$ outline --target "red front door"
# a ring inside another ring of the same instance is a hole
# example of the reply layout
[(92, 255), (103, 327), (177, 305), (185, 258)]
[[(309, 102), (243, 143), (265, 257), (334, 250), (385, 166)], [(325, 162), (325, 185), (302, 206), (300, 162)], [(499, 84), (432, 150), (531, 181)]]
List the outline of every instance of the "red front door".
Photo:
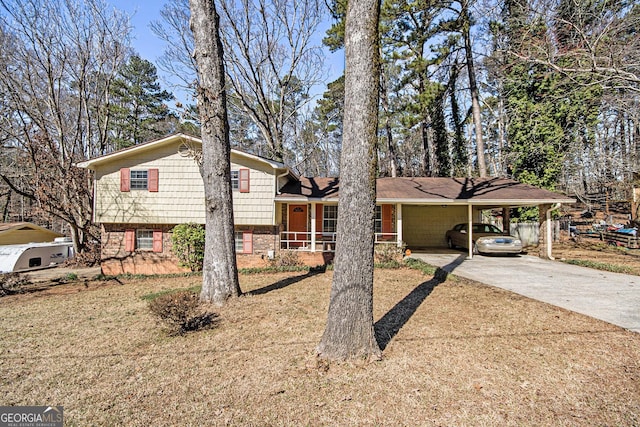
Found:
[(288, 213), (289, 219), (288, 236), (287, 240), (291, 241), (290, 246), (294, 247), (298, 247), (302, 246), (304, 242), (311, 238), (307, 235), (308, 205), (289, 205)]

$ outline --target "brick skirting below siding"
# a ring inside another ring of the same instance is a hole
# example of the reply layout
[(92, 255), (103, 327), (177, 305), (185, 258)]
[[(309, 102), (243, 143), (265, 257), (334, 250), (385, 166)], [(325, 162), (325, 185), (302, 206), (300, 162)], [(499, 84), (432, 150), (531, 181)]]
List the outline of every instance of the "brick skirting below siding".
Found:
[[(171, 231), (175, 225), (157, 224), (102, 224), (101, 233), (102, 238), (101, 261), (102, 272), (107, 275), (130, 274), (140, 274), (144, 275), (177, 273), (188, 272), (188, 269), (179, 266), (178, 261), (172, 252)], [(269, 265), (269, 255), (278, 256), (280, 242), (279, 231), (278, 227), (260, 226), (236, 226), (236, 232), (251, 232), (253, 236), (253, 254), (237, 254), (238, 269), (247, 268), (265, 267)], [(136, 250), (132, 252), (125, 251), (125, 232), (129, 229), (162, 230), (162, 252), (155, 252), (148, 250)], [(300, 251), (297, 258), (305, 265), (313, 266), (324, 265), (331, 262), (334, 254), (318, 252), (314, 253)]]

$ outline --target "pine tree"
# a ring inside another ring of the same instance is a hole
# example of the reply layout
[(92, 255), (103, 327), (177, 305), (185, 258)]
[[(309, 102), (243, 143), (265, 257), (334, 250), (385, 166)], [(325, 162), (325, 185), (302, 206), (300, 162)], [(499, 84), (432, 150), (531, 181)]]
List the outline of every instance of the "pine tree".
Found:
[(117, 148), (122, 148), (138, 144), (145, 141), (166, 134), (165, 130), (160, 124), (170, 116), (169, 109), (165, 102), (173, 99), (173, 95), (167, 91), (162, 90), (158, 80), (156, 67), (150, 62), (136, 55), (132, 55), (129, 60), (121, 69), (111, 91), (112, 102), (111, 107), (113, 118), (111, 125), (113, 140)]

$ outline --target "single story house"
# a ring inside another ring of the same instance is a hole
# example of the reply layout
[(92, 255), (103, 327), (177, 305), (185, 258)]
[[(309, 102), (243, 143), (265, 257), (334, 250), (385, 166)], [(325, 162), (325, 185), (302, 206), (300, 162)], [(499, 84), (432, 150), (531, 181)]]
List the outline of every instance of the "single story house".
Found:
[[(204, 224), (205, 217), (203, 184), (197, 162), (201, 151), (201, 140), (180, 133), (82, 162), (77, 165), (94, 171), (94, 220), (101, 225), (102, 247), (102, 265), (104, 274), (129, 273), (164, 273), (180, 271), (171, 252), (171, 231), (176, 224), (192, 222)], [(239, 267), (260, 264), (284, 250), (296, 250), (304, 261), (313, 265), (322, 264), (331, 259), (335, 248), (339, 183), (337, 178), (318, 178), (300, 177), (284, 164), (233, 149), (231, 155), (231, 174), (238, 260)], [(417, 178), (381, 178), (377, 180), (376, 243), (406, 245), (411, 248), (446, 247), (445, 232), (456, 223), (478, 221), (483, 209), (541, 205), (543, 213), (561, 203), (571, 203), (575, 201), (562, 195), (504, 178)]]
[(58, 238), (63, 237), (64, 235), (28, 222), (17, 222), (13, 223), (0, 223), (0, 245), (13, 245), (31, 243), (51, 242)]

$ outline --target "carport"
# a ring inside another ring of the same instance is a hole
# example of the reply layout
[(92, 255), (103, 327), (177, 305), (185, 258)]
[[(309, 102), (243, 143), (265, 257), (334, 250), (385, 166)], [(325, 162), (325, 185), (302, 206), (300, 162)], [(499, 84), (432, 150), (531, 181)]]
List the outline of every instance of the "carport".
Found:
[[(409, 248), (434, 248), (446, 246), (445, 237), (446, 231), (456, 224), (465, 222), (469, 224), (468, 230), (472, 229), (471, 223), (481, 221), (481, 212), (488, 209), (502, 209), (505, 224), (509, 222), (509, 209), (517, 207), (538, 206), (540, 211), (540, 229), (542, 256), (551, 259), (551, 213), (563, 203), (575, 203), (575, 200), (560, 194), (505, 178), (437, 178), (415, 177), (413, 178), (382, 178), (377, 180), (377, 203), (395, 204), (396, 226), (399, 242), (405, 242)], [(471, 231), (469, 235), (469, 258), (473, 258), (472, 247), (473, 235)]]
[[(551, 212), (563, 203), (576, 203), (571, 199), (561, 194), (504, 178), (391, 177), (377, 179), (376, 202), (380, 218), (376, 217), (376, 222), (380, 229), (376, 234), (376, 242), (401, 246), (404, 242), (410, 249), (446, 247), (445, 234), (454, 224), (463, 223), (471, 224), (481, 220), (481, 211), (489, 209), (502, 209), (505, 223), (509, 223), (509, 208), (538, 205), (540, 213), (541, 256), (551, 258)], [(333, 224), (337, 219), (337, 209), (329, 216), (326, 208), (330, 206), (336, 207), (339, 202), (339, 180), (335, 178), (303, 178), (280, 189), (276, 197), (276, 209), (279, 213), (284, 235), (303, 235), (303, 239), (293, 240), (282, 238), (281, 242), (293, 242), (299, 250), (316, 251), (335, 250), (335, 230), (327, 228), (327, 224)], [(293, 227), (292, 215), (300, 210), (300, 229)], [(469, 246), (469, 259), (473, 256), (471, 243)], [(473, 240), (472, 231), (469, 235), (469, 242)]]

